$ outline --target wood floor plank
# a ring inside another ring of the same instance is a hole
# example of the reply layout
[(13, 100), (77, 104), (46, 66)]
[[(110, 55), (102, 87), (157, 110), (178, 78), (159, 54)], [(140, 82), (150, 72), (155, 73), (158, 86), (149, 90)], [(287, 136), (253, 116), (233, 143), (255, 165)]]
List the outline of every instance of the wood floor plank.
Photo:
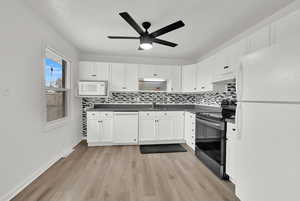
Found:
[(210, 172), (194, 155), (191, 151), (178, 153), (152, 154), (141, 154), (138, 146), (125, 146), (87, 147), (87, 143), (83, 142), (76, 147), (74, 152), (67, 159), (62, 159), (55, 164), (14, 198), (13, 201), (142, 201), (240, 201), (226, 184)]

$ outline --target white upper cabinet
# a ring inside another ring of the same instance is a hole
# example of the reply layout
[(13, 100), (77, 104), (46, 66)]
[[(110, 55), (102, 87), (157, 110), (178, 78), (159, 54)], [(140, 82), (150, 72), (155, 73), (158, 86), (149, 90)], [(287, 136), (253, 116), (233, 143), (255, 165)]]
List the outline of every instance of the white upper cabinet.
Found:
[(111, 65), (111, 81), (110, 86), (112, 91), (122, 91), (126, 89), (125, 76), (125, 66), (124, 64), (114, 63), (112, 64)]
[(180, 92), (181, 90), (181, 67), (179, 66), (170, 66), (170, 72), (171, 70), (170, 74), (171, 78), (169, 79), (170, 85), (170, 89), (168, 89), (168, 91), (175, 92)]
[(237, 42), (221, 51), (211, 58), (215, 60), (215, 61), (210, 62), (211, 66), (215, 66), (211, 68), (215, 70), (214, 71), (213, 82), (216, 82), (235, 78), (235, 73), (237, 68), (240, 63), (242, 57), (246, 54), (248, 46), (248, 40), (242, 40), (238, 42)]
[(197, 71), (197, 64), (192, 64), (194, 65), (187, 65), (182, 67), (182, 91), (185, 92), (196, 92), (197, 90)]
[(125, 77), (126, 89), (132, 91), (137, 91), (138, 89), (138, 73), (139, 65), (137, 64), (125, 64)]
[(213, 89), (212, 78), (214, 70), (214, 57), (211, 57), (207, 59), (199, 63), (198, 62), (197, 73), (197, 91), (203, 92), (206, 91), (210, 91)]
[(138, 76), (140, 78), (162, 78), (166, 79), (170, 78), (170, 66), (158, 65), (150, 65), (142, 64), (144, 65), (140, 65)]
[(79, 67), (79, 80), (86, 80), (95, 81), (104, 80), (108, 80), (109, 78), (110, 65), (108, 63), (94, 62), (80, 62)]
[(111, 64), (111, 90), (114, 91), (137, 91), (138, 89), (138, 80), (137, 76), (138, 72), (138, 65), (136, 64), (128, 64), (115, 63)]
[(288, 40), (292, 40), (298, 38), (300, 38), (300, 21), (299, 23), (300, 17), (300, 11), (296, 11), (280, 19), (274, 23), (272, 25), (272, 44), (281, 43)]
[(269, 47), (271, 43), (271, 27), (269, 26), (267, 26), (263, 28), (255, 32), (255, 33), (248, 37), (248, 44), (247, 53), (250, 53), (255, 52), (262, 49)]

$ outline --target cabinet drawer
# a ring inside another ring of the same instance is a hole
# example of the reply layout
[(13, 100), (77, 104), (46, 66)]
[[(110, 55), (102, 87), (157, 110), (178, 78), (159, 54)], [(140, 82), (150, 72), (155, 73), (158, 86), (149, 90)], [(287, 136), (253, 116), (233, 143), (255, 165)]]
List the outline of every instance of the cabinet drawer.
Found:
[(92, 120), (99, 119), (99, 112), (87, 112), (87, 119)]
[(113, 112), (101, 112), (99, 115), (100, 118), (112, 118), (113, 116)]
[(139, 112), (139, 116), (142, 117), (153, 117), (157, 116), (157, 112)]

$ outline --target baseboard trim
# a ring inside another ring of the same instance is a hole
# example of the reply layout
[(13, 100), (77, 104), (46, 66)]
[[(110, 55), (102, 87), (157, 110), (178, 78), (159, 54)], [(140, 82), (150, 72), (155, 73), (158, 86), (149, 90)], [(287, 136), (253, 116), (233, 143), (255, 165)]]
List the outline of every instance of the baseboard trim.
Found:
[(5, 195), (4, 196), (0, 198), (0, 201), (9, 201), (12, 199), (29, 185), (36, 179), (41, 175), (59, 160), (62, 158), (66, 158), (69, 155), (74, 151), (74, 147), (80, 143), (82, 141), (80, 140), (81, 141), (77, 142), (69, 148), (66, 149), (56, 156), (46, 164), (44, 165), (36, 171), (31, 175), (24, 180), (24, 181), (19, 184)]

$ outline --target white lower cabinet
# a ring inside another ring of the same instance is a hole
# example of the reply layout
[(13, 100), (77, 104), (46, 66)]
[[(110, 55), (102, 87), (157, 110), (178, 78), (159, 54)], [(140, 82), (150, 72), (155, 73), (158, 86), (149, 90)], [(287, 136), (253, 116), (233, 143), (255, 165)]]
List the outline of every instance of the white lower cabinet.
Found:
[(179, 143), (184, 142), (184, 120), (183, 115), (184, 117), (184, 112), (140, 112), (139, 117), (140, 115), (139, 128), (139, 144), (149, 144), (166, 143), (170, 142), (171, 143)]
[(89, 146), (115, 145), (142, 144), (176, 143), (184, 143), (184, 112), (170, 112), (101, 112), (87, 112), (87, 141)]
[(87, 128), (88, 132), (87, 139), (88, 144), (92, 144), (91, 145), (99, 143), (105, 144), (109, 143), (108, 144), (112, 143), (113, 139), (113, 113), (111, 112), (100, 113), (96, 112), (93, 112), (89, 113), (88, 111), (87, 118)]
[(235, 183), (236, 177), (236, 173), (234, 169), (236, 160), (235, 161), (236, 156), (235, 158), (236, 148), (235, 150), (237, 139), (237, 133), (235, 124), (231, 123), (227, 123), (227, 134), (226, 153), (226, 172), (229, 176), (231, 181), (234, 183)]
[(195, 139), (196, 115), (194, 113), (186, 112), (185, 113), (185, 126), (184, 130), (186, 143), (188, 146), (194, 150), (195, 150)]

